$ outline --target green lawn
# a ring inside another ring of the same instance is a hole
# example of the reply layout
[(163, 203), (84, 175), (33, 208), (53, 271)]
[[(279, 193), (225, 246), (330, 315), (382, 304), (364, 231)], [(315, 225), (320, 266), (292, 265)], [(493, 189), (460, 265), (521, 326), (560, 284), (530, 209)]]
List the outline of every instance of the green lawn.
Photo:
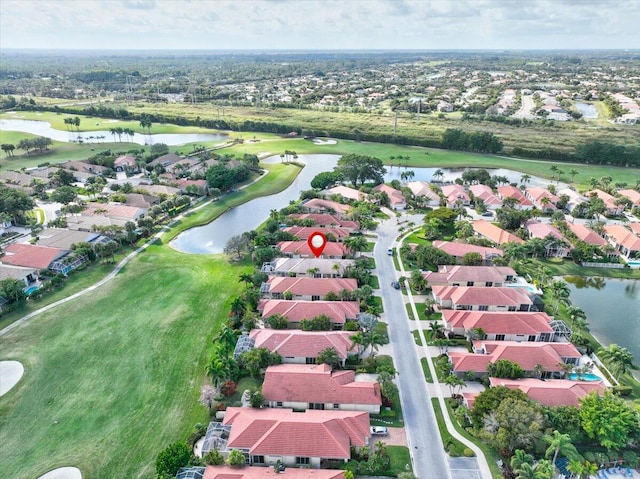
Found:
[(433, 379), (430, 371), (427, 358), (421, 358), (420, 360), (426, 382), (431, 383), (433, 383)]
[(635, 279), (640, 279), (640, 269), (622, 268), (604, 268), (584, 267), (569, 260), (555, 259), (529, 259), (524, 262), (523, 268), (524, 272), (533, 273), (538, 267), (542, 266), (549, 269), (552, 276), (596, 276), (612, 278)]
[(212, 336), (226, 316), (230, 296), (239, 292), (238, 274), (247, 269), (231, 265), (218, 256), (181, 254), (160, 246), (152, 246), (128, 265), (115, 279), (96, 291), (35, 318), (0, 339), (1, 359), (18, 359), (25, 365), (25, 376), (15, 389), (0, 399), (0, 440), (4, 452), (0, 457), (0, 469), (6, 477), (32, 479), (55, 467), (73, 465), (80, 468), (85, 479), (124, 477), (153, 477), (155, 455), (168, 444), (185, 437), (196, 422), (207, 422), (207, 411), (197, 403)]
[(412, 472), (410, 453), (408, 448), (404, 446), (391, 446), (386, 446), (390, 456), (390, 466), (389, 473), (396, 477), (401, 472)]

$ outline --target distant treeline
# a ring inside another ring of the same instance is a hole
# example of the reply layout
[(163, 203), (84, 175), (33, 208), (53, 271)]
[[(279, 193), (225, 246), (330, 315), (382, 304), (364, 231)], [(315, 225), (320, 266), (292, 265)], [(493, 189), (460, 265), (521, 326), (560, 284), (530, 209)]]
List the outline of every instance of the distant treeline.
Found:
[[(440, 138), (434, 137), (428, 138), (389, 133), (369, 132), (356, 129), (325, 129), (319, 130), (302, 128), (298, 125), (276, 122), (247, 120), (236, 122), (221, 119), (197, 118), (191, 119), (181, 116), (164, 115), (155, 113), (145, 113), (147, 119), (154, 123), (168, 123), (183, 126), (195, 126), (213, 129), (237, 131), (245, 131), (284, 134), (295, 133), (302, 136), (319, 137), (328, 137), (351, 140), (407, 145), (496, 154), (503, 151), (502, 141), (493, 133), (468, 133), (458, 129), (447, 129)], [(575, 153), (550, 148), (538, 149), (515, 148), (509, 153), (520, 157), (555, 161), (617, 166), (640, 167), (640, 143), (636, 146), (626, 146), (600, 141), (590, 141), (576, 147)], [(100, 105), (83, 108), (63, 107), (47, 107), (29, 104), (19, 104), (18, 109), (59, 112), (125, 120), (140, 120), (141, 114), (134, 114), (123, 108), (116, 109)]]

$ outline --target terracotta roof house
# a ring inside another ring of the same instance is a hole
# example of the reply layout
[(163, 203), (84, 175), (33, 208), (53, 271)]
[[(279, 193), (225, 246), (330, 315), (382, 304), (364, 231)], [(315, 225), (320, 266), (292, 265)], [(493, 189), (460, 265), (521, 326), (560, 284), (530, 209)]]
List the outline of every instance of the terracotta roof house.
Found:
[(51, 247), (31, 245), (31, 244), (14, 243), (5, 247), (5, 255), (0, 260), (2, 264), (25, 267), (40, 270), (50, 269), (54, 268), (55, 264), (69, 253), (69, 250)]
[[(212, 466), (210, 465), (205, 467), (202, 479), (280, 479), (281, 473), (277, 472), (271, 467), (254, 467), (246, 466), (241, 468), (223, 465), (219, 466)], [(286, 470), (286, 479), (346, 479), (343, 470), (298, 468), (294, 467)], [(276, 460), (272, 463), (268, 463), (268, 465), (276, 465)]]
[(406, 206), (406, 200), (402, 192), (392, 187), (383, 183), (374, 187), (371, 191), (376, 191), (384, 193), (388, 196), (390, 203), (391, 208), (395, 210), (403, 210)]
[(620, 204), (618, 205), (616, 204), (617, 198), (599, 189), (595, 189), (585, 193), (585, 196), (590, 197), (594, 195), (603, 200), (606, 209), (605, 213), (606, 215), (615, 216), (621, 215), (624, 209), (624, 205)]
[(114, 168), (116, 172), (120, 172), (135, 173), (139, 172), (139, 168), (136, 161), (136, 157), (129, 155), (121, 155), (114, 160)]
[(465, 189), (462, 185), (453, 184), (451, 185), (446, 185), (441, 188), (443, 194), (446, 198), (446, 205), (451, 208), (457, 204), (461, 203), (465, 206), (470, 206), (470, 198), (467, 193)]
[(271, 408), (291, 408), (295, 410), (304, 410), (308, 409), (327, 410), (365, 411), (371, 414), (379, 414), (382, 402), (380, 388), (377, 382), (355, 381), (355, 372), (351, 370), (342, 370), (332, 371), (330, 366), (326, 364), (313, 365), (301, 364), (282, 364), (267, 367), (261, 391), (265, 400)]
[(226, 410), (222, 425), (230, 427), (229, 436), (226, 442), (226, 450), (239, 449), (247, 451), (249, 465), (269, 464), (278, 459), (286, 466), (304, 465), (319, 469), (326, 459), (348, 461), (351, 457), (351, 447), (363, 447), (369, 445), (370, 436), (369, 425), (369, 414), (365, 412), (349, 411), (328, 411), (308, 410), (304, 412), (294, 412), (290, 409), (262, 408), (264, 409), (231, 407)]
[(82, 214), (86, 216), (103, 216), (131, 221), (136, 221), (145, 215), (147, 210), (142, 208), (124, 205), (117, 203), (88, 203)]
[(487, 185), (479, 184), (469, 186), (469, 191), (473, 194), (476, 199), (480, 199), (488, 209), (494, 210), (502, 206), (502, 201), (494, 194), (492, 189)]
[(557, 196), (553, 194), (546, 189), (541, 187), (530, 187), (525, 190), (525, 196), (532, 201), (535, 206), (539, 209), (543, 211), (552, 212), (556, 210), (556, 205), (559, 200)]
[(325, 213), (309, 213), (305, 214), (292, 214), (287, 217), (302, 222), (308, 222), (318, 227), (339, 227), (345, 229), (353, 233), (359, 230), (359, 225), (357, 222), (343, 219), (338, 216)]
[(282, 356), (283, 363), (300, 364), (314, 364), (319, 353), (328, 348), (335, 348), (343, 365), (348, 356), (357, 354), (350, 339), (354, 332), (338, 331), (312, 331), (260, 329), (253, 329), (249, 335), (254, 341), (254, 348), (264, 347), (272, 352), (276, 352)]
[(503, 386), (512, 389), (520, 389), (531, 399), (541, 403), (546, 406), (554, 407), (563, 406), (573, 406), (578, 407), (582, 398), (593, 391), (596, 391), (602, 397), (606, 388), (602, 382), (590, 381), (576, 381), (561, 379), (542, 380), (535, 378), (508, 379), (498, 378), (490, 378), (490, 386), (493, 387)]
[(481, 255), (484, 261), (484, 264), (491, 264), (492, 260), (497, 257), (502, 257), (503, 253), (502, 249), (474, 245), (456, 242), (435, 240), (437, 241), (433, 241), (432, 246), (441, 250), (457, 259), (462, 259), (466, 253), (477, 253)]
[(329, 197), (333, 195), (337, 195), (341, 196), (346, 199), (350, 200), (363, 201), (367, 199), (369, 195), (353, 188), (348, 187), (344, 185), (338, 185), (334, 187), (322, 191), (321, 194), (326, 197)]
[(440, 285), (461, 286), (494, 287), (499, 287), (503, 286), (505, 282), (513, 282), (517, 274), (511, 267), (483, 266), (444, 265), (440, 265), (437, 272), (423, 272), (422, 275), (430, 286)]
[(520, 244), (524, 244), (524, 241), (515, 235), (496, 226), (484, 220), (476, 220), (472, 222), (472, 226), (476, 235), (487, 239), (499, 245), (511, 242), (514, 242)]
[(628, 228), (637, 235), (640, 235), (640, 222), (632, 222), (627, 224)]
[(584, 225), (579, 223), (575, 223), (567, 222), (566, 224), (568, 229), (574, 233), (579, 240), (591, 245), (601, 247), (606, 245), (607, 241), (594, 231)]
[(322, 213), (327, 212), (341, 214), (345, 214), (349, 211), (350, 207), (349, 205), (345, 205), (334, 201), (318, 198), (314, 198), (307, 201), (303, 202), (302, 206), (302, 210), (311, 213)]
[(478, 287), (454, 286), (434, 286), (432, 289), (434, 299), (442, 309), (447, 309), (477, 311), (531, 311), (534, 307), (533, 300), (520, 288), (502, 287), (482, 288)]
[(345, 269), (355, 264), (355, 260), (347, 259), (302, 258), (288, 258), (277, 258), (271, 262), (262, 264), (261, 272), (276, 276), (305, 277), (326, 278), (332, 278), (343, 277)]
[(291, 277), (270, 277), (267, 282), (262, 284), (260, 292), (263, 298), (270, 299), (284, 299), (285, 292), (290, 292), (292, 296), (291, 299), (299, 300), (314, 301), (323, 300), (330, 291), (338, 295), (342, 290), (353, 291), (357, 288), (357, 280), (353, 278), (323, 278)]
[(564, 257), (568, 256), (572, 248), (568, 241), (556, 227), (550, 224), (531, 220), (526, 222), (525, 227), (529, 233), (530, 237), (545, 240), (550, 236), (558, 240), (565, 242), (567, 246), (557, 243), (550, 243), (545, 245), (546, 252), (545, 257)]
[[(307, 241), (284, 241), (277, 244), (282, 254), (290, 258), (315, 258), (315, 255), (312, 251)], [(345, 259), (350, 253), (343, 243), (327, 241), (324, 249), (319, 257), (326, 259)]]
[(632, 207), (640, 206), (640, 192), (637, 191), (632, 189), (622, 189), (624, 190), (619, 190), (618, 193), (619, 194), (624, 197), (631, 201), (632, 205)]
[(331, 318), (332, 330), (342, 330), (346, 321), (355, 321), (360, 313), (359, 303), (356, 301), (298, 301), (276, 300), (261, 300), (258, 306), (258, 310), (261, 314), (263, 320), (277, 314), (284, 316), (289, 320), (289, 328), (295, 329), (300, 328), (300, 324), (303, 319), (311, 319), (320, 315), (325, 315)]
[(284, 228), (284, 231), (292, 234), (300, 240), (307, 240), (310, 235), (318, 231), (324, 234), (332, 241), (342, 241), (350, 235), (350, 231), (346, 229), (338, 227), (316, 227), (292, 226)]
[(198, 180), (182, 179), (178, 179), (176, 182), (181, 193), (188, 193), (187, 187), (189, 190), (194, 189), (198, 194), (203, 196), (208, 194), (209, 189), (208, 182), (203, 179)]
[(546, 342), (555, 341), (555, 333), (550, 324), (551, 319), (545, 312), (492, 312), (443, 310), (442, 315), (446, 330), (454, 334), (468, 337), (473, 330), (481, 329), (484, 333), (484, 339), (490, 341), (539, 341)]
[(427, 206), (439, 206), (440, 202), (439, 194), (432, 190), (429, 183), (420, 181), (415, 181), (407, 183), (407, 185), (412, 192), (415, 197), (423, 197), (423, 204)]
[(622, 225), (608, 225), (604, 227), (605, 235), (608, 240), (627, 260), (640, 258), (640, 238)]
[(476, 375), (482, 375), (487, 373), (487, 366), (489, 362), (494, 363), (499, 360), (505, 359), (520, 365), (527, 376), (534, 376), (537, 364), (544, 368), (545, 374), (554, 377), (559, 377), (565, 372), (561, 364), (577, 364), (582, 355), (570, 342), (526, 342), (473, 340), (473, 353), (463, 352), (451, 352), (447, 353), (452, 364), (454, 373), (458, 375), (470, 372)]
[(524, 194), (518, 188), (511, 185), (504, 185), (497, 188), (497, 196), (503, 201), (508, 198), (512, 198), (516, 200), (515, 208), (520, 209), (532, 209), (534, 206), (533, 202), (526, 198)]

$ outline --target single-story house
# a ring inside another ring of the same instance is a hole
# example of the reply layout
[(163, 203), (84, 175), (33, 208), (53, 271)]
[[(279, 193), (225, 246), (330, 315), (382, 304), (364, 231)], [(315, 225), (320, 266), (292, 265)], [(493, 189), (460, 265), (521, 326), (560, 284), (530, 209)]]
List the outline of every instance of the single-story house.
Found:
[(554, 379), (542, 380), (535, 378), (507, 379), (500, 378), (490, 378), (490, 386), (493, 387), (503, 386), (512, 389), (519, 389), (525, 393), (529, 398), (549, 407), (568, 406), (579, 407), (581, 399), (591, 392), (595, 391), (602, 396), (606, 388), (602, 382), (598, 381), (577, 381), (562, 379)]
[(350, 235), (350, 231), (346, 229), (338, 227), (326, 227), (324, 228), (315, 226), (311, 227), (301, 226), (293, 226), (289, 227), (285, 227), (283, 231), (290, 233), (300, 240), (307, 240), (309, 236), (316, 232), (321, 232), (326, 236), (328, 240), (333, 241), (341, 242)]
[(230, 426), (228, 439), (222, 452), (238, 449), (246, 451), (249, 465), (262, 465), (273, 464), (279, 459), (284, 466), (303, 466), (320, 469), (325, 460), (337, 460), (347, 462), (351, 457), (351, 447), (361, 447), (368, 446), (370, 441), (369, 416), (368, 412), (346, 411), (328, 411), (308, 410), (304, 412), (294, 412), (290, 409), (254, 408), (231, 407), (226, 410), (222, 426)]
[(292, 214), (287, 217), (301, 223), (307, 223), (319, 227), (339, 227), (347, 230), (352, 233), (357, 232), (360, 228), (359, 224), (354, 221), (343, 219), (339, 216), (326, 213), (308, 213), (304, 214)]
[(169, 153), (156, 158), (148, 164), (153, 167), (159, 165), (165, 168), (170, 166), (183, 160), (180, 156), (174, 153)]
[(153, 206), (160, 203), (160, 198), (157, 196), (143, 194), (137, 193), (125, 193), (126, 200), (125, 204), (128, 206), (139, 208), (147, 210)]
[[(292, 258), (314, 258), (316, 257), (306, 240), (304, 241), (285, 241), (278, 243), (278, 247), (283, 255)], [(346, 246), (342, 243), (327, 241), (320, 257), (326, 259), (345, 259), (350, 253)]]
[(325, 199), (319, 198), (313, 198), (302, 203), (301, 207), (303, 211), (310, 213), (323, 213), (327, 212), (332, 213), (336, 213), (341, 215), (345, 214), (350, 210), (350, 206), (333, 201)]
[(357, 289), (357, 280), (353, 278), (328, 278), (286, 277), (271, 277), (267, 282), (262, 284), (260, 292), (263, 298), (270, 299), (284, 299), (286, 291), (291, 293), (291, 299), (311, 301), (317, 301), (325, 299), (328, 293), (332, 292), (338, 296), (343, 289), (350, 292)]
[(69, 250), (50, 247), (19, 243), (15, 243), (5, 247), (5, 255), (0, 259), (1, 263), (15, 266), (19, 266), (39, 270), (37, 271), (48, 269), (64, 275), (82, 265), (87, 258), (77, 257), (68, 262), (63, 260), (70, 252)]
[(286, 258), (277, 258), (271, 262), (263, 264), (261, 271), (270, 275), (277, 276), (301, 277), (330, 278), (343, 277), (345, 270), (349, 267), (355, 265), (355, 260), (347, 259), (302, 258)]
[(469, 191), (473, 194), (476, 199), (480, 199), (488, 209), (493, 210), (502, 207), (502, 201), (494, 194), (492, 189), (488, 185), (480, 184), (476, 184), (469, 187)]
[(442, 316), (447, 331), (457, 335), (469, 337), (473, 330), (482, 330), (484, 337), (480, 339), (491, 341), (519, 341), (550, 342), (555, 341), (555, 333), (550, 324), (551, 319), (545, 312), (492, 312), (470, 311), (442, 310)]
[(429, 183), (421, 181), (415, 181), (407, 183), (407, 186), (412, 192), (415, 197), (423, 197), (423, 204), (426, 206), (433, 206), (437, 207), (440, 203), (440, 197), (437, 192), (432, 189)]
[[(12, 279), (20, 281), (24, 283), (24, 288), (25, 290), (38, 281), (38, 269), (30, 267), (12, 266), (14, 265), (4, 264), (0, 263), (0, 281), (7, 279)], [(2, 261), (1, 257), (0, 261)]]
[(91, 243), (95, 244), (100, 242), (109, 241), (109, 239), (97, 233), (80, 231), (67, 229), (51, 228), (46, 228), (39, 233), (37, 244), (40, 246), (44, 246), (57, 248), (70, 251), (73, 244), (82, 243)]
[(515, 207), (517, 209), (532, 209), (534, 206), (533, 202), (526, 197), (518, 188), (511, 185), (505, 185), (497, 187), (497, 196), (504, 202), (507, 198), (512, 198), (516, 200)]
[(552, 237), (559, 241), (566, 243), (566, 245), (564, 245), (554, 242), (545, 245), (546, 252), (545, 257), (564, 257), (568, 256), (572, 248), (569, 242), (556, 227), (548, 223), (544, 223), (531, 220), (524, 225), (532, 239), (540, 239), (545, 240), (550, 237)]
[(589, 228), (583, 224), (577, 223), (567, 222), (566, 224), (568, 229), (575, 234), (578, 239), (579, 240), (591, 245), (599, 247), (602, 247), (608, 244), (606, 240), (593, 230)]
[(66, 217), (67, 223), (67, 229), (71, 230), (89, 232), (97, 231), (97, 227), (113, 226), (124, 227), (129, 220), (97, 215), (72, 215)]
[(406, 200), (402, 192), (386, 184), (382, 183), (374, 187), (371, 191), (375, 191), (385, 193), (389, 199), (390, 203), (390, 207), (395, 210), (402, 210), (406, 208)]
[(324, 190), (320, 192), (324, 197), (330, 197), (334, 195), (338, 195), (348, 200), (364, 201), (364, 200), (368, 199), (369, 195), (353, 188), (348, 187), (344, 185), (338, 185), (331, 188)]
[(450, 185), (446, 185), (441, 188), (442, 192), (446, 199), (446, 203), (447, 207), (451, 208), (459, 204), (466, 206), (470, 206), (470, 198), (467, 193), (465, 189), (462, 185), (452, 184)]
[(569, 188), (565, 188), (557, 191), (557, 196), (566, 196), (570, 199), (567, 203), (566, 208), (570, 213), (579, 205), (588, 201), (589, 200), (575, 191)]
[(623, 189), (618, 191), (618, 194), (626, 198), (630, 201), (631, 201), (632, 207), (635, 207), (640, 206), (640, 192), (637, 191), (632, 189)]
[(137, 173), (140, 171), (135, 157), (130, 155), (121, 155), (114, 160), (114, 168), (116, 172)]
[(139, 192), (146, 194), (157, 196), (163, 195), (170, 196), (174, 196), (181, 192), (179, 188), (163, 185), (157, 185), (140, 183), (135, 189)]
[(460, 286), (450, 286), (435, 286), (432, 288), (433, 296), (438, 305), (443, 309), (447, 309), (477, 311), (529, 311), (534, 309), (534, 303), (528, 294), (524, 292), (522, 288), (500, 287), (485, 288)]
[(80, 173), (87, 174), (92, 176), (99, 175), (103, 174), (108, 168), (100, 165), (96, 165), (88, 162), (78, 161), (69, 161), (62, 163), (55, 165), (62, 169), (68, 170), (74, 173)]
[(503, 256), (503, 250), (496, 248), (479, 246), (465, 243), (437, 240), (432, 242), (432, 246), (439, 249), (452, 256), (457, 260), (461, 260), (467, 253), (477, 253), (481, 255), (483, 259), (483, 264), (487, 265), (492, 263), (494, 258)]
[(620, 204), (616, 204), (617, 198), (599, 189), (595, 189), (590, 191), (585, 194), (588, 197), (596, 196), (603, 201), (606, 209), (604, 214), (611, 216), (617, 216), (621, 215), (624, 209), (624, 205)]
[(523, 240), (515, 235), (496, 226), (491, 223), (484, 220), (476, 220), (471, 223), (476, 236), (482, 237), (491, 241), (499, 245), (512, 242), (520, 244), (524, 244)]
[(265, 401), (271, 408), (291, 408), (295, 410), (304, 410), (308, 409), (325, 410), (365, 411), (371, 414), (379, 414), (382, 401), (380, 388), (377, 382), (355, 381), (355, 372), (351, 370), (341, 370), (333, 371), (328, 364), (281, 364), (270, 366), (266, 369), (262, 390)]
[(438, 285), (492, 287), (502, 287), (506, 282), (513, 282), (517, 274), (511, 267), (485, 266), (442, 265), (440, 265), (437, 272), (428, 271), (421, 274), (430, 286)]
[(571, 342), (524, 342), (475, 340), (473, 344), (473, 353), (452, 351), (447, 353), (453, 367), (453, 373), (460, 376), (469, 372), (477, 376), (481, 376), (487, 373), (488, 362), (494, 363), (499, 360), (505, 359), (520, 365), (527, 376), (534, 376), (540, 364), (544, 376), (560, 377), (565, 373), (564, 365), (577, 365), (582, 355)]
[(541, 187), (530, 187), (525, 190), (525, 196), (532, 201), (535, 206), (539, 209), (543, 211), (552, 212), (556, 210), (556, 205), (559, 200), (557, 196), (553, 194), (546, 189)]
[(263, 320), (277, 314), (284, 316), (288, 319), (288, 327), (292, 329), (296, 329), (300, 328), (300, 324), (303, 319), (311, 319), (320, 315), (327, 315), (331, 320), (332, 330), (342, 330), (346, 321), (356, 321), (360, 312), (359, 303), (356, 301), (298, 301), (276, 300), (269, 299), (260, 301), (258, 305), (258, 310), (261, 314)]
[(103, 216), (131, 221), (135, 222), (146, 214), (147, 210), (143, 208), (135, 207), (117, 203), (88, 203), (86, 208), (81, 214), (85, 216)]
[(334, 348), (343, 365), (349, 355), (356, 355), (358, 350), (354, 347), (351, 337), (355, 332), (339, 331), (312, 331), (290, 330), (254, 329), (249, 333), (249, 338), (253, 340), (255, 348), (265, 348), (272, 352), (277, 352), (282, 357), (283, 363), (302, 364), (315, 364), (318, 354), (328, 348)]

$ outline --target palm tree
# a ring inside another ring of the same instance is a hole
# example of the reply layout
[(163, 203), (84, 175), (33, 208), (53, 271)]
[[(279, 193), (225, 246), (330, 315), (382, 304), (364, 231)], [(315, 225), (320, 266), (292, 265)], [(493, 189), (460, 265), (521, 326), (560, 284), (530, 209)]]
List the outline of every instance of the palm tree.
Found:
[(445, 337), (443, 324), (439, 321), (432, 321), (430, 324), (430, 330), (432, 334), (432, 339), (444, 338)]
[(443, 176), (444, 178), (444, 173), (442, 169), (438, 169), (433, 173), (432, 178), (439, 178), (439, 181), (442, 181)]
[(236, 297), (231, 301), (230, 316), (238, 318), (242, 318), (246, 312), (246, 305), (240, 297)]
[(544, 471), (540, 468), (538, 464), (534, 464), (524, 463), (522, 466), (514, 471), (517, 474), (516, 479), (550, 479), (550, 476)]
[(557, 430), (554, 430), (552, 434), (543, 436), (543, 440), (549, 444), (545, 454), (545, 458), (554, 455), (551, 462), (554, 466), (560, 452), (564, 457), (573, 458), (578, 457), (578, 453), (574, 445), (572, 444), (570, 435), (561, 433)]
[(345, 239), (344, 244), (351, 254), (355, 255), (356, 253), (364, 250), (367, 246), (367, 241), (365, 237), (361, 236), (352, 236)]
[(564, 305), (570, 304), (569, 298), (570, 294), (570, 290), (566, 282), (562, 280), (557, 280), (552, 282), (549, 288), (553, 296), (556, 300), (554, 311), (554, 315), (557, 314), (559, 308), (561, 303), (566, 304)]
[(589, 330), (586, 314), (581, 308), (572, 306), (567, 309), (567, 315), (571, 320), (573, 326), (578, 329), (582, 331), (588, 332)]
[(567, 470), (576, 476), (576, 479), (579, 479), (583, 477), (589, 477), (593, 474), (596, 474), (599, 468), (598, 468), (597, 464), (590, 463), (589, 461), (582, 462), (579, 460), (570, 460), (567, 466)]
[(627, 349), (616, 344), (612, 344), (604, 348), (601, 348), (597, 353), (598, 357), (605, 361), (610, 371), (618, 378), (630, 370), (628, 369), (638, 369), (633, 363), (634, 358), (632, 353)]
[(214, 342), (219, 345), (220, 345), (221, 351), (228, 356), (234, 351), (238, 337), (236, 332), (233, 329), (224, 324), (216, 336), (215, 335)]
[(531, 178), (531, 176), (527, 174), (523, 174), (520, 179), (520, 183), (523, 185), (525, 185), (529, 183)]
[(554, 179), (556, 174), (559, 170), (557, 166), (556, 165), (552, 165), (550, 168), (550, 170), (552, 173), (552, 180)]
[(534, 460), (533, 456), (520, 449), (516, 449), (513, 455), (510, 460), (510, 465), (512, 470), (516, 470), (520, 468), (524, 464), (532, 464)]
[(465, 384), (464, 379), (459, 377), (452, 373), (445, 378), (444, 383), (449, 386), (450, 391), (452, 398), (456, 392), (456, 389), (461, 389)]
[(571, 178), (571, 182), (573, 183), (575, 176), (580, 172), (574, 168), (572, 168), (571, 170), (570, 168), (569, 174)]

